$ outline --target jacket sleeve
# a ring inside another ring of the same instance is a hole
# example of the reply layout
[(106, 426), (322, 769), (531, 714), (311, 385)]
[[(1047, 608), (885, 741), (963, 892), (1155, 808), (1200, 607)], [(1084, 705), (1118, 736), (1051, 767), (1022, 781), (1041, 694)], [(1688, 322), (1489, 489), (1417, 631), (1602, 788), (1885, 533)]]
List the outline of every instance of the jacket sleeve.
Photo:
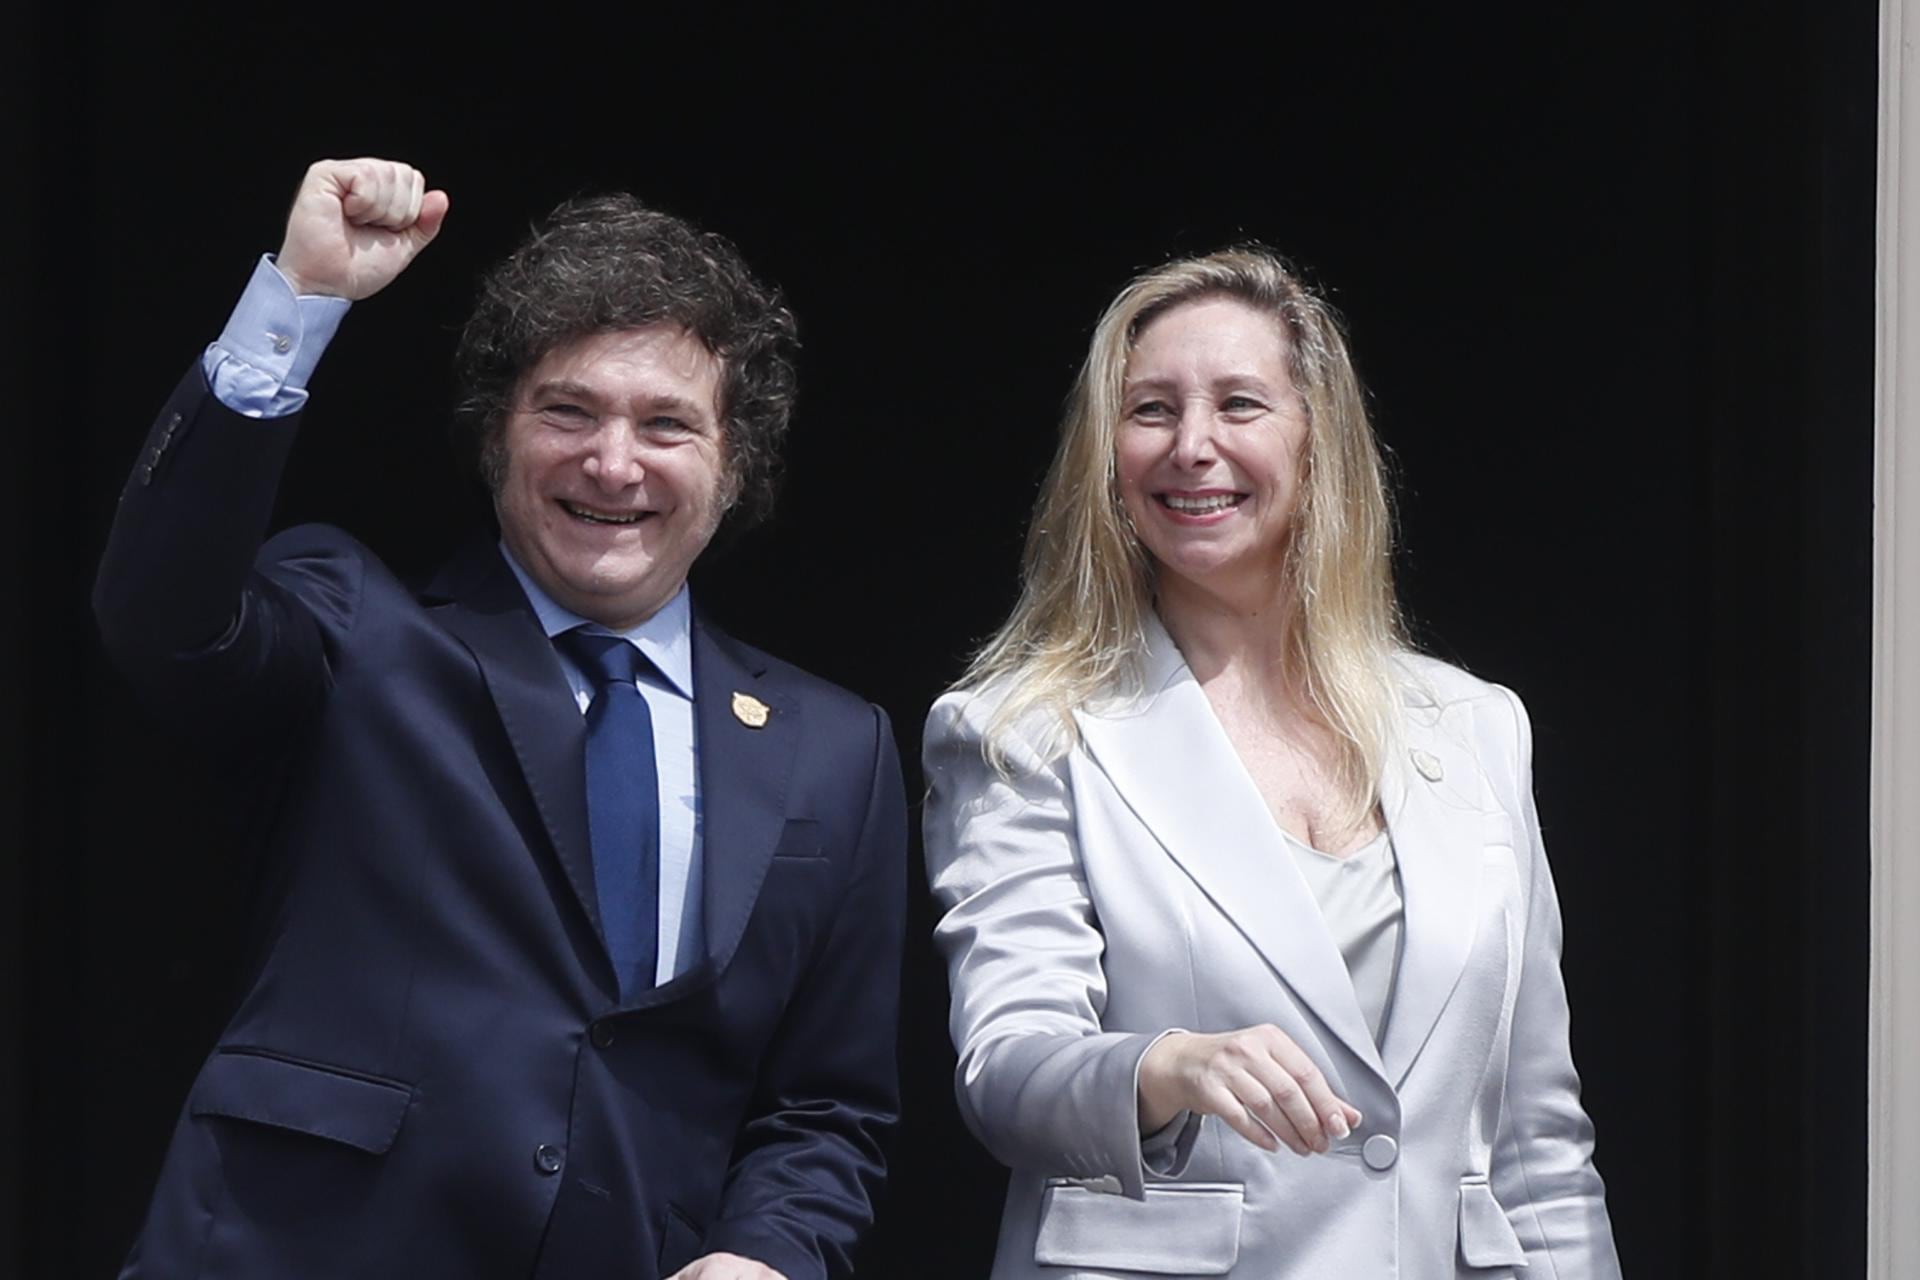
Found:
[[(1115, 1033), (1101, 1029), (1107, 994), (1102, 961), (1104, 942), (1082, 866), (1064, 760), (1052, 760), (1017, 731), (1006, 736), (1007, 772), (987, 762), (982, 747), (993, 704), (984, 697), (962, 693), (942, 697), (930, 714), (925, 739), (926, 774), (925, 845), (930, 885), (944, 913), (934, 937), (948, 964), (952, 994), (950, 1029), (957, 1052), (956, 1091), (965, 1122), (996, 1157), (1010, 1167), (1075, 1178), (1114, 1178), (1125, 1195), (1143, 1200), (1149, 1174), (1138, 1123), (1137, 1078), (1140, 1059), (1162, 1033)], [(1154, 1175), (1177, 1176), (1192, 1149), (1200, 1119), (1183, 1119), (1171, 1144), (1157, 1138), (1149, 1150), (1169, 1149)]]
[(1570, 1052), (1568, 1002), (1560, 968), (1561, 918), (1532, 793), (1530, 722), (1518, 697), (1502, 689), (1514, 717), (1513, 776), (1524, 818), (1519, 855), (1530, 874), (1520, 982), (1513, 1015), (1504, 1105), (1495, 1137), (1492, 1176), (1493, 1190), (1528, 1255), (1528, 1276), (1550, 1280), (1606, 1280), (1620, 1275), (1602, 1183), (1592, 1160), (1594, 1129), (1579, 1100), (1579, 1083)]
[(897, 748), (884, 712), (872, 707), (874, 729), (871, 772), (852, 871), (825, 938), (812, 956), (760, 1064), (753, 1114), (741, 1128), (716, 1221), (705, 1236), (704, 1248), (758, 1259), (793, 1280), (851, 1276), (855, 1243), (873, 1220), (875, 1198), (884, 1177), (884, 1141), (898, 1120), (897, 1024), (905, 912), (906, 806)]
[(326, 634), (348, 625), (360, 586), (360, 562), (310, 530), (263, 554), (262, 545), (282, 471), (295, 437), (299, 415), (264, 420), (241, 417), (214, 398), (197, 361), (166, 403), (144, 444), (122, 494), (94, 587), (93, 606), (107, 652), (148, 702), (175, 721), (225, 733), (285, 726), (316, 709), (328, 683)]

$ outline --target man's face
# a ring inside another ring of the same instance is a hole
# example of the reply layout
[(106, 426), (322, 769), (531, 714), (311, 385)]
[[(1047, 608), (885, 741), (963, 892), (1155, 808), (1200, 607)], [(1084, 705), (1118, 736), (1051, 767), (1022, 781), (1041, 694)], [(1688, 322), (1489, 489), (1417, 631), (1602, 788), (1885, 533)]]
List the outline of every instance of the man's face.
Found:
[(719, 406), (722, 364), (695, 336), (676, 326), (661, 325), (588, 335), (552, 350), (522, 377), (503, 433), (506, 464), (495, 502), (505, 542), (521, 565), (556, 602), (582, 616), (619, 631), (646, 619), (673, 597), (716, 530), (731, 495)]

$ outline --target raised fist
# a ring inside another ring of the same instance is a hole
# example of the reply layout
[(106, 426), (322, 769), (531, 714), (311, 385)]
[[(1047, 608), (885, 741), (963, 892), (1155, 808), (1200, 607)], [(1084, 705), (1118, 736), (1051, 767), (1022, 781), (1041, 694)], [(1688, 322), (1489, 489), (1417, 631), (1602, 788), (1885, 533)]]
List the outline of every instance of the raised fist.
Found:
[(294, 200), (277, 264), (297, 292), (362, 300), (388, 285), (437, 234), (450, 206), (446, 192), (427, 189), (422, 173), (405, 163), (369, 158), (342, 161), (322, 160), (310, 166)]

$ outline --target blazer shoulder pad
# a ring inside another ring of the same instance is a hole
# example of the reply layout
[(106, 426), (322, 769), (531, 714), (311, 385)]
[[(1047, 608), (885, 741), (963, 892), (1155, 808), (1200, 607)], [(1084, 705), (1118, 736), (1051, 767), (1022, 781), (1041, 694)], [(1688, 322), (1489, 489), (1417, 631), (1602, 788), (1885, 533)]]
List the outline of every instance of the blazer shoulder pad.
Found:
[(1064, 758), (1078, 742), (1078, 727), (1045, 705), (1030, 706), (1010, 721), (1002, 715), (1012, 688), (1003, 678), (983, 686), (952, 688), (938, 698), (929, 711), (924, 732), (924, 752), (927, 769), (954, 762), (960, 755), (984, 759), (1002, 774), (1035, 774), (1058, 771)]
[(760, 674), (770, 689), (805, 707), (810, 717), (824, 717), (826, 724), (871, 725), (876, 705), (859, 694), (745, 642), (705, 622), (698, 624), (705, 627), (717, 645), (723, 646), (745, 667)]
[(1455, 704), (1489, 698), (1504, 698), (1513, 696), (1504, 687), (1475, 675), (1461, 667), (1428, 655), (1405, 651), (1396, 655), (1394, 661), (1404, 702), (1410, 706), (1443, 709)]

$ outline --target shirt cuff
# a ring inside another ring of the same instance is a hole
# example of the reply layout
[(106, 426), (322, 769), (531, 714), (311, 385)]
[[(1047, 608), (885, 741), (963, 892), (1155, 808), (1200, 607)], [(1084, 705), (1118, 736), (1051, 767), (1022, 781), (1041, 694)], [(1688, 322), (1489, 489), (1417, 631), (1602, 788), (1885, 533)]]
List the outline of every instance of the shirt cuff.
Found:
[[(1202, 1115), (1184, 1109), (1157, 1131), (1140, 1137), (1140, 1166), (1145, 1178), (1174, 1179), (1183, 1174), (1190, 1160), (1201, 1129)], [(1135, 1062), (1133, 1077), (1133, 1097), (1137, 1108), (1139, 1067), (1149, 1049), (1167, 1036), (1185, 1030), (1181, 1028), (1170, 1028), (1152, 1037)]]
[(299, 297), (268, 255), (263, 255), (218, 340), (207, 348), (202, 362), (215, 396), (230, 409), (249, 417), (277, 417), (296, 411), (305, 404), (309, 379), (351, 304), (344, 298), (309, 295)]
[(1141, 1162), (1148, 1175), (1160, 1178), (1177, 1178), (1189, 1161), (1200, 1131), (1202, 1116), (1183, 1110), (1163, 1128), (1141, 1139)]

